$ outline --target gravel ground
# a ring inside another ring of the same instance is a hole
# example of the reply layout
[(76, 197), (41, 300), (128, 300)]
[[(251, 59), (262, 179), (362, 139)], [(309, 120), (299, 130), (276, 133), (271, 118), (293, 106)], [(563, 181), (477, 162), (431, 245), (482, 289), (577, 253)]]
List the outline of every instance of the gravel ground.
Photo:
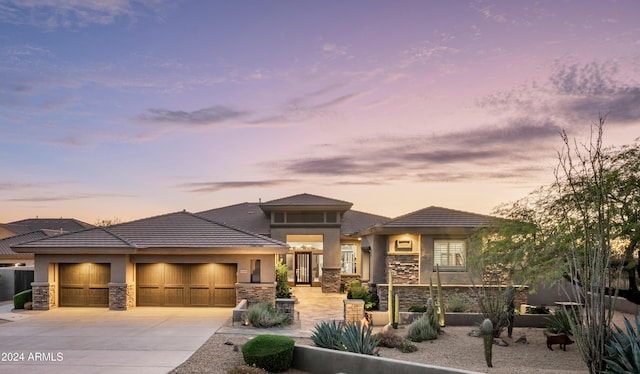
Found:
[[(487, 368), (484, 357), (482, 338), (467, 336), (473, 327), (458, 327), (450, 326), (445, 328), (443, 333), (436, 341), (417, 343), (419, 350), (413, 353), (403, 353), (395, 349), (380, 348), (380, 356), (390, 358), (456, 368), (486, 373), (505, 374), (531, 373), (546, 374), (575, 374), (588, 372), (575, 345), (567, 345), (567, 351), (562, 351), (556, 345), (551, 352), (546, 346), (546, 339), (541, 329), (533, 328), (514, 328), (513, 339), (506, 338), (506, 332), (502, 335), (509, 346), (493, 346), (493, 368)], [(239, 347), (250, 339), (249, 335), (215, 334), (184, 363), (175, 369), (171, 373), (226, 373), (228, 369), (244, 363)], [(522, 334), (526, 334), (527, 344), (515, 343), (515, 339)], [(313, 345), (310, 339), (295, 338), (297, 344)], [(407, 333), (405, 329), (401, 328), (396, 331), (402, 335)], [(303, 373), (297, 370), (290, 370), (285, 373)], [(234, 345), (224, 345), (231, 341)], [(234, 346), (238, 346), (238, 351), (234, 351)]]

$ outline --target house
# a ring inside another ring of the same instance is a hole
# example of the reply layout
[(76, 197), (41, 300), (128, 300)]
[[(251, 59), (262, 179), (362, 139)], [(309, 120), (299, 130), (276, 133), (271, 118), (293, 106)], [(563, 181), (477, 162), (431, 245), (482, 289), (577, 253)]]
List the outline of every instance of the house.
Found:
[(93, 306), (108, 307), (113, 310), (125, 310), (136, 306), (234, 306), (236, 299), (247, 299), (255, 301), (273, 300), (275, 296), (275, 255), (288, 252), (287, 245), (279, 241), (183, 211), (105, 227), (96, 227), (21, 244), (11, 247), (16, 253), (35, 253), (35, 273), (33, 287), (33, 309), (47, 310), (59, 306)]
[(350, 202), (309, 194), (300, 194), (264, 202), (247, 202), (194, 213), (178, 212), (105, 227), (97, 227), (13, 246), (14, 252), (35, 254), (34, 308), (47, 309), (58, 306), (107, 306), (112, 309), (127, 309), (137, 306), (233, 306), (238, 300), (247, 299), (250, 303), (275, 299), (275, 263), (280, 260), (288, 266), (289, 284), (321, 287), (324, 292), (337, 292), (352, 279), (358, 279), (377, 290), (382, 301), (386, 303), (387, 271), (391, 268), (396, 289), (406, 294), (405, 303), (422, 300), (436, 265), (441, 269), (443, 283), (450, 287), (468, 285), (465, 240), (476, 227), (487, 224), (492, 217), (435, 207), (430, 207), (394, 219), (353, 210)]
[(75, 219), (61, 218), (32, 218), (4, 224), (0, 224), (0, 267), (21, 266), (33, 266), (33, 254), (29, 253), (24, 253), (18, 254), (11, 249), (11, 246), (63, 233), (77, 231), (94, 226)]

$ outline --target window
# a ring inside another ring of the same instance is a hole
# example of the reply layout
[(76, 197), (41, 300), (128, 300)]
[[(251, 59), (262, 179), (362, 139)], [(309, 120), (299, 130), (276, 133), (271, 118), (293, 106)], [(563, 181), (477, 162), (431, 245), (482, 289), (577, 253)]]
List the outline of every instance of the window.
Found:
[(357, 248), (356, 244), (342, 244), (341, 247), (342, 258), (341, 262), (342, 264), (341, 269), (341, 273), (346, 274), (357, 274), (356, 257), (356, 252)]
[(465, 253), (464, 242), (460, 240), (450, 241), (438, 240), (434, 242), (434, 265), (437, 265), (442, 268), (465, 268)]
[(299, 251), (323, 250), (323, 235), (303, 234), (297, 235), (286, 235), (286, 241), (289, 246), (293, 249)]
[(260, 258), (255, 260), (251, 260), (251, 283), (260, 283), (260, 268), (261, 262)]

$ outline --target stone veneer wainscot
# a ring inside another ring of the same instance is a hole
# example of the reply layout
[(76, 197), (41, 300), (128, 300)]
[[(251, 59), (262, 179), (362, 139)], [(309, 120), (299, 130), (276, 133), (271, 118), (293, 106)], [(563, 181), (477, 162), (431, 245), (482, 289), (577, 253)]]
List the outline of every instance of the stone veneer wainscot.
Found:
[(246, 299), (249, 306), (250, 305), (263, 302), (268, 302), (275, 306), (276, 292), (276, 283), (236, 283), (236, 300), (241, 300)]

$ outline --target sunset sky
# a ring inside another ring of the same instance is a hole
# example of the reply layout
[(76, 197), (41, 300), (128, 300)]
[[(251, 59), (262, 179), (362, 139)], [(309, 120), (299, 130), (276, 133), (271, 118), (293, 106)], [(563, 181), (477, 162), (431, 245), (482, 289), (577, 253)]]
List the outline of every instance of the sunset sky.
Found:
[(186, 209), (193, 212), (249, 201), (264, 201), (305, 192), (354, 202), (353, 209), (393, 217), (432, 205), (489, 214), (496, 205), (517, 199), (552, 180), (562, 130), (581, 141), (588, 141), (590, 126), (601, 113), (609, 113), (604, 133), (606, 145), (631, 144), (640, 133), (640, 0), (567, 1), (350, 1), (0, 0), (0, 223), (29, 218), (73, 217), (93, 224), (99, 219), (129, 220)]

